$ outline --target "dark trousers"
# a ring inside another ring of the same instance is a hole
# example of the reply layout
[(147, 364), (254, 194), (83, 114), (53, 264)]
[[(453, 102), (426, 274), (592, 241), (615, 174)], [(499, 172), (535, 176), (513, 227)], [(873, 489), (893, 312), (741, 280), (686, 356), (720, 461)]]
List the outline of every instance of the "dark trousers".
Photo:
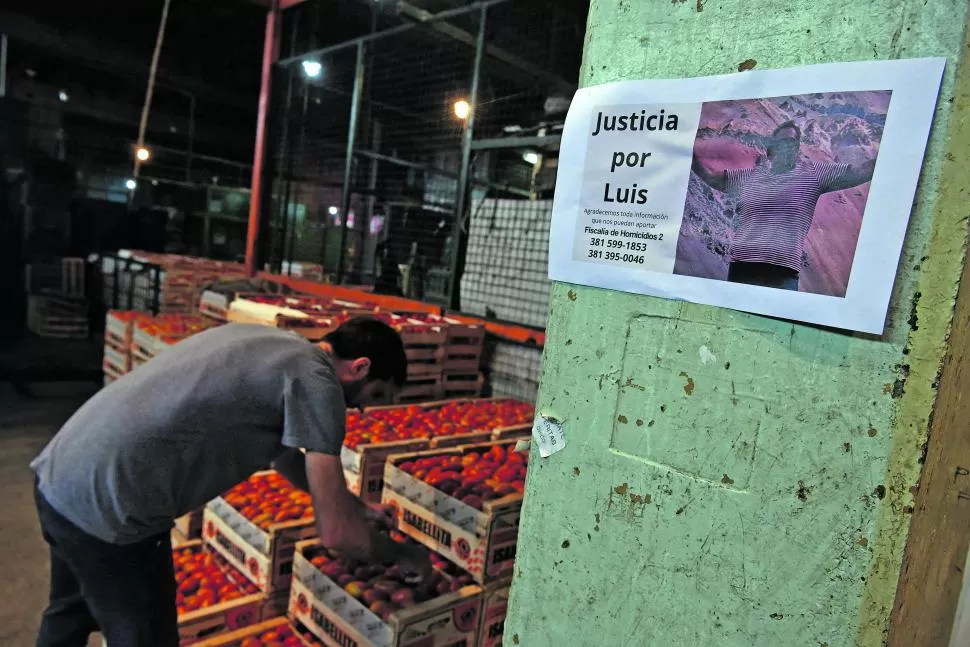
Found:
[(90, 633), (100, 629), (109, 647), (174, 647), (178, 645), (177, 618), (175, 606), (176, 593), (169, 534), (161, 535), (134, 544), (116, 545), (104, 542), (83, 532), (54, 510), (35, 488), (35, 499), (43, 535), (50, 548), (51, 564), (49, 605), (44, 614), (37, 642), (38, 647), (85, 647)]
[(729, 282), (741, 283), (792, 291), (799, 291), (799, 272), (786, 267), (765, 263), (734, 261), (729, 264), (728, 278)]

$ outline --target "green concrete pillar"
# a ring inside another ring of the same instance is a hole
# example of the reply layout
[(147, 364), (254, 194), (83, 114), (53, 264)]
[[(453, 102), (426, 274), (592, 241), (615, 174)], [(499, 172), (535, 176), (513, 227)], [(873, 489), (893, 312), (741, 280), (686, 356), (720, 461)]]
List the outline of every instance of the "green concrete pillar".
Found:
[[(545, 460), (535, 456), (530, 467), (505, 644), (530, 647), (609, 646), (708, 647), (882, 645), (887, 633), (925, 441), (967, 242), (967, 192), (946, 191), (952, 169), (949, 165), (970, 155), (970, 141), (953, 130), (969, 118), (968, 87), (957, 87), (957, 73), (970, 64), (966, 35), (969, 11), (967, 0), (875, 0), (847, 3), (842, 0), (592, 0), (581, 82), (589, 85), (624, 79), (693, 77), (736, 71), (742, 62), (760, 69), (848, 61), (945, 55), (948, 63), (884, 336), (877, 337), (820, 329), (727, 310), (564, 284), (554, 285), (538, 408), (564, 421), (568, 447)], [(652, 461), (646, 443), (688, 448), (679, 469)]]

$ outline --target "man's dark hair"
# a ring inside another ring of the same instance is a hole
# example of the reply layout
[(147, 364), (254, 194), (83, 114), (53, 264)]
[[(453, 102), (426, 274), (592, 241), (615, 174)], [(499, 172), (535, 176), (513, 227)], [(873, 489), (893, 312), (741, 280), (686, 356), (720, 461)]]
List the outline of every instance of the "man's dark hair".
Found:
[(401, 338), (395, 330), (386, 324), (370, 317), (358, 317), (345, 322), (335, 330), (325, 336), (323, 341), (329, 343), (337, 357), (344, 360), (350, 360), (366, 357), (371, 361), (368, 379), (391, 381), (398, 385), (405, 384), (407, 377), (407, 358)]
[(789, 120), (779, 125), (772, 133), (772, 137), (777, 137), (779, 133), (786, 130), (790, 130), (794, 132), (796, 139), (800, 140), (801, 136), (801, 131), (799, 127), (793, 121)]

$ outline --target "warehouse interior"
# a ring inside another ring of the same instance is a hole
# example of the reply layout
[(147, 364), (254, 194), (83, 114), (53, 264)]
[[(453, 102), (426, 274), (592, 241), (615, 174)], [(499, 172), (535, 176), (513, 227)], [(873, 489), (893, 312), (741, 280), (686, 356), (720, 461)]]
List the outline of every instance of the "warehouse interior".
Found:
[[(460, 317), (449, 328), (472, 334), (446, 342), (464, 353), (445, 360), (461, 370), (436, 377), (433, 344), (446, 344), (441, 323), (413, 354), (420, 374), (408, 383), (409, 402), (471, 396), (532, 403), (537, 392), (548, 297), (546, 250), (559, 138), (578, 73), (587, 3), (582, 1), (399, 2), (319, 1), (288, 3), (278, 16), (279, 60), (273, 60), (262, 150), (255, 135), (263, 86), (260, 71), (268, 44), (266, 4), (225, 0), (198, 9), (177, 1), (139, 6), (107, 0), (57, 13), (42, 2), (5, 5), (0, 22), (0, 85), (4, 279), (13, 304), (0, 318), (4, 491), (11, 513), (3, 531), (10, 565), (22, 573), (11, 583), (1, 639), (7, 645), (32, 645), (46, 600), (46, 551), (37, 526), (29, 462), (84, 401), (153, 355), (143, 344), (136, 353), (131, 322), (124, 344), (114, 344), (119, 311), (193, 322), (220, 309), (211, 296), (246, 292), (298, 296), (318, 307), (340, 297), (342, 306), (408, 313), (413, 317)], [(121, 35), (96, 17), (111, 14), (132, 27)], [(192, 271), (192, 298), (171, 277)], [(256, 211), (259, 243), (247, 250)], [(269, 188), (254, 207), (254, 182)], [(262, 272), (247, 281), (244, 261)]]

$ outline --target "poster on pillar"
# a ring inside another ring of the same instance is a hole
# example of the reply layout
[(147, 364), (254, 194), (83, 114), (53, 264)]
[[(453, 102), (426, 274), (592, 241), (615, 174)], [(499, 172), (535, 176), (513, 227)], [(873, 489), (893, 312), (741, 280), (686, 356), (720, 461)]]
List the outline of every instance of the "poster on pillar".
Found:
[(584, 88), (575, 95), (564, 126), (550, 236), (549, 275), (553, 280), (713, 305), (781, 318), (877, 334), (882, 332), (945, 64), (944, 58), (830, 64), (690, 79), (629, 81)]

